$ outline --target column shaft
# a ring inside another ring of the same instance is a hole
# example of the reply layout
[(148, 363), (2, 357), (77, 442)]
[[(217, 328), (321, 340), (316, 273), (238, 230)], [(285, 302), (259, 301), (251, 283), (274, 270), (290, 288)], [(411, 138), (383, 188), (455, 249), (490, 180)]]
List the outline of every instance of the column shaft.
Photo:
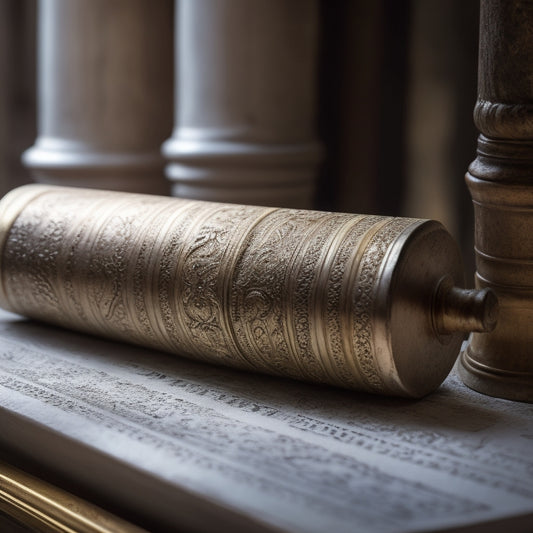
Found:
[(176, 12), (176, 62), (175, 127), (172, 137), (163, 145), (163, 152), (169, 160), (166, 171), (174, 195), (190, 198), (270, 205), (310, 207), (312, 202), (317, 165), (321, 157), (321, 149), (315, 135), (316, 73), (318, 34), (318, 3), (314, 0), (178, 0)]
[(35, 179), (40, 182), (148, 192), (164, 192), (166, 188), (163, 172), (163, 160), (159, 152), (160, 145), (172, 129), (172, 0), (149, 2), (145, 0), (41, 0), (39, 5), (38, 38), (39, 47), (38, 66), (38, 136), (35, 145), (23, 155), (25, 164), (32, 169)]

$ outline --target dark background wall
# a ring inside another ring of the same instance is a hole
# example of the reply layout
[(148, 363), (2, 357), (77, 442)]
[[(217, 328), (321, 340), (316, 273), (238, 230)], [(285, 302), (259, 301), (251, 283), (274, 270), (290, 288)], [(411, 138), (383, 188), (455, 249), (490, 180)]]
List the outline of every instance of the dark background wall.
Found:
[(470, 278), (473, 272), (473, 212), (470, 199), (463, 177), (470, 161), (474, 158), (477, 133), (473, 124), (472, 113), (476, 98), (479, 2), (472, 0), (377, 0), (370, 2), (355, 0), (322, 1), (322, 39), (319, 124), (320, 134), (327, 147), (325, 163), (321, 175), (317, 200), (319, 207), (344, 211), (411, 216), (440, 219), (461, 243)]

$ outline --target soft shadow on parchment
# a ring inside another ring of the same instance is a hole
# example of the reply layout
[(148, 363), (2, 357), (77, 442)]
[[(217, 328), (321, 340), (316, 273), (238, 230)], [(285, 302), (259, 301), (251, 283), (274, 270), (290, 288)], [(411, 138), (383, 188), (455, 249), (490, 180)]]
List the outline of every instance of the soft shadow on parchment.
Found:
[(439, 428), (452, 428), (462, 431), (478, 431), (504, 420), (509, 414), (502, 414), (494, 405), (498, 400), (485, 401), (484, 397), (468, 389), (460, 383), (455, 375), (450, 376), (438, 390), (422, 399), (416, 400), (381, 396), (340, 389), (324, 385), (303, 383), (292, 380), (247, 372), (194, 361), (174, 355), (78, 333), (30, 320), (13, 318), (2, 322), (1, 327), (4, 337), (23, 342), (26, 347), (75, 354), (85, 357), (89, 366), (91, 360), (113, 361), (119, 367), (129, 369), (141, 374), (153, 376), (158, 375), (167, 380), (192, 380), (206, 387), (219, 389), (222, 393), (244, 398), (257, 404), (257, 410), (265, 406), (295, 410), (302, 416), (330, 415), (334, 413), (335, 422), (353, 424), (359, 421), (375, 425), (376, 430), (385, 431), (390, 424), (405, 430), (435, 430)]

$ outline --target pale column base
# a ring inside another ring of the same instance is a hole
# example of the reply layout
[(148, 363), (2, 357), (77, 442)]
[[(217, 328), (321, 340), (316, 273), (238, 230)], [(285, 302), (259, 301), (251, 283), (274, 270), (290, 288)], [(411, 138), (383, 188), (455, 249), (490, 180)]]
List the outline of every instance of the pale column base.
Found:
[(322, 157), (322, 149), (318, 141), (305, 144), (260, 144), (229, 142), (193, 141), (170, 138), (163, 146), (163, 152), (169, 162), (166, 168), (166, 175), (171, 184), (172, 196), (194, 199), (282, 207), (312, 208), (314, 198), (317, 166)]
[(157, 194), (165, 195), (169, 193), (169, 186), (163, 175), (164, 165), (159, 152), (145, 153), (121, 153), (103, 152), (97, 149), (85, 150), (81, 147), (72, 148), (68, 147), (64, 150), (49, 147), (47, 141), (40, 138), (35, 145), (24, 152), (22, 159), (26, 167), (31, 169), (33, 178), (36, 182), (53, 185), (87, 187), (138, 193)]

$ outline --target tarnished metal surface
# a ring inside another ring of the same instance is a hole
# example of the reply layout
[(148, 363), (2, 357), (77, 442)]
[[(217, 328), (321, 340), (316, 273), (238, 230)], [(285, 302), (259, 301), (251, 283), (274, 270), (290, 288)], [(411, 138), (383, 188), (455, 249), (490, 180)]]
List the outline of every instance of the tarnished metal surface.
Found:
[(459, 351), (464, 331), (490, 329), (495, 323), (496, 303), (490, 291), (473, 292), (458, 289), (463, 281), (461, 261), (455, 243), (441, 225), (432, 221), (222, 204), (149, 196), (33, 185), (14, 190), (0, 202), (1, 277), (0, 304), (11, 311), (71, 328), (132, 342), (205, 361), (377, 393), (421, 396), (436, 388), (447, 375)]

